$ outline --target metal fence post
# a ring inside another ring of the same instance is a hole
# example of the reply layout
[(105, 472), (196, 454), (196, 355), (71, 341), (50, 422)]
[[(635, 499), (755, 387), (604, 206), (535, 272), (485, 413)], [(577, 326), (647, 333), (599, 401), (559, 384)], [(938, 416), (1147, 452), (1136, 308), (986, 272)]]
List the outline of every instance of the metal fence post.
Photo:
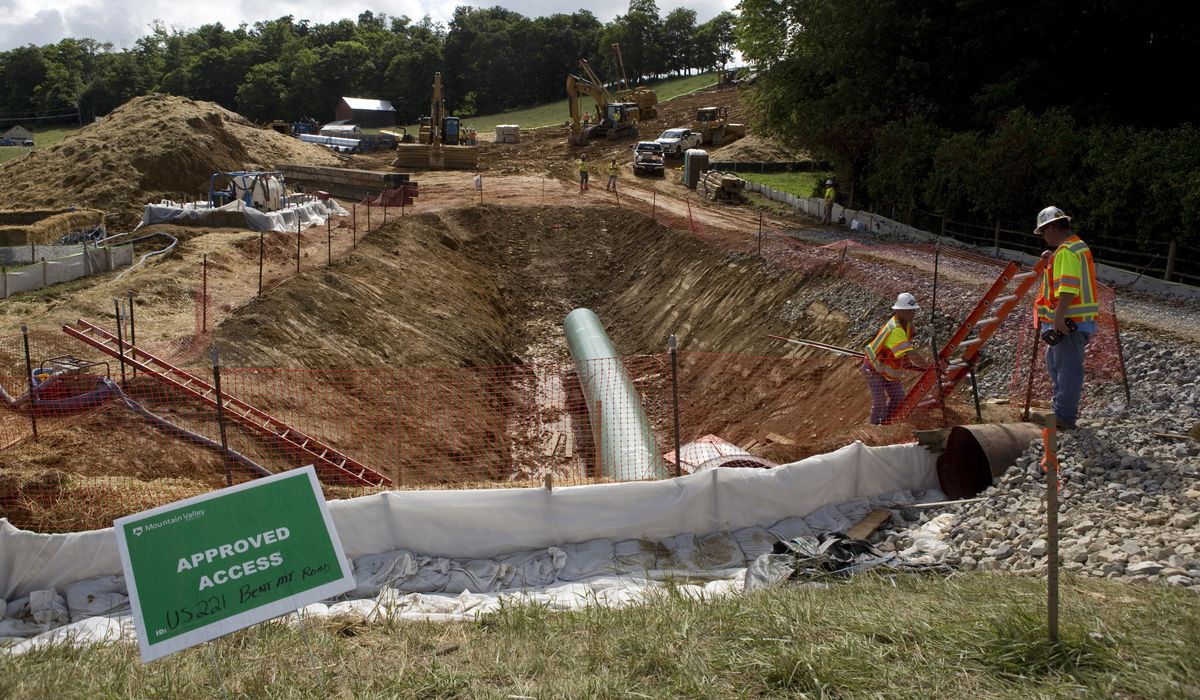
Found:
[(264, 248), (264, 232), (260, 230), (259, 262), (258, 267), (258, 295), (261, 295), (263, 287)]
[(327, 217), (327, 267), (331, 267), (332, 262), (331, 239), (331, 217)]
[(763, 213), (760, 209), (760, 214), (758, 224), (757, 249), (757, 254), (760, 258), (762, 255), (763, 222)]
[[(131, 348), (131, 358), (136, 360), (134, 348), (136, 348), (136, 343), (134, 305), (134, 293), (131, 291), (127, 293), (128, 300), (127, 311), (129, 322), (129, 344)], [(137, 370), (136, 365), (132, 367), (132, 376), (135, 380)]]
[(38, 432), (36, 416), (36, 401), (35, 380), (32, 371), (32, 366), (28, 334), (28, 329), (26, 324), (21, 324), (21, 331), (23, 338), (23, 343), (25, 363), (27, 372), (26, 373), (29, 388), (30, 408), (30, 416), (33, 438), (38, 440)]
[(297, 235), (296, 242), (296, 273), (299, 274), (301, 265), (301, 232), (299, 216), (297, 212), (297, 227), (296, 231)]
[(1000, 223), (998, 219), (995, 225), (994, 236), (994, 253), (996, 257), (999, 257), (1000, 245)]
[(1058, 625), (1059, 609), (1058, 514), (1059, 467), (1057, 457), (1057, 440), (1056, 417), (1049, 413), (1045, 418), (1043, 467), (1046, 473), (1047, 561), (1047, 604), (1049, 641), (1054, 644), (1059, 641)]
[(1169, 243), (1167, 258), (1163, 278), (1165, 280), (1170, 281), (1174, 273), (1175, 262), (1177, 253), (1177, 239), (1173, 236)]
[(208, 304), (207, 285), (207, 254), (202, 254), (202, 289), (201, 294), (202, 330), (202, 334), (207, 333), (207, 308)]
[(222, 450), (222, 459), (224, 463), (226, 474), (227, 486), (233, 486), (232, 471), (228, 452), (227, 435), (223, 412), (223, 398), (221, 388), (219, 358), (218, 349), (214, 344), (210, 352), (213, 375), (216, 404), (216, 412)]
[(120, 300), (114, 299), (114, 303), (116, 324), (116, 333), (118, 348), (118, 353), (122, 388), (126, 386), (125, 354), (124, 347), (123, 327)]
[(678, 396), (677, 357), (677, 336), (673, 333), (669, 338), (669, 350), (671, 362), (673, 416), (674, 428), (675, 477), (682, 476), (680, 423), (680, 414)]

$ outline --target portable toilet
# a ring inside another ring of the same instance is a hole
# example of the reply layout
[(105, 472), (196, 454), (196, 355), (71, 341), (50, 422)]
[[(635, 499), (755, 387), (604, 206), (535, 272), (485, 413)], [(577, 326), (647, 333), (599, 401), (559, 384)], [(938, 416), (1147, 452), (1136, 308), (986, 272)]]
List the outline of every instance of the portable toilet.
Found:
[(706, 150), (698, 149), (689, 149), (684, 153), (683, 182), (688, 189), (696, 189), (701, 173), (708, 169), (709, 163), (709, 155)]
[(444, 145), (458, 145), (460, 138), (460, 117), (449, 116), (444, 118), (442, 131), (443, 141)]

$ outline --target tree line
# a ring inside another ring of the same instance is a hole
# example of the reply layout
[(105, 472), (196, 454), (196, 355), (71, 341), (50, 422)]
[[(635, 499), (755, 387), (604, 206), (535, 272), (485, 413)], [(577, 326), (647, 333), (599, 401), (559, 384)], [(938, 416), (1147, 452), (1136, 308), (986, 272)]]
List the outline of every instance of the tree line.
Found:
[(1083, 230), (1119, 249), (1172, 238), (1200, 243), (1200, 109), (1191, 96), (1200, 88), (1200, 73), (1194, 70), (1200, 16), (1183, 0), (1062, 2), (947, 0), (742, 0), (735, 30), (742, 55), (764, 70), (753, 91), (761, 128), (834, 163), (845, 195), (853, 192), (853, 206), (888, 213), (920, 209), (970, 221), (1002, 221), (1030, 227), (1035, 212), (1051, 202), (1076, 215)]
[(52, 45), (20, 47), (0, 54), (0, 123), (72, 120), (78, 111), (83, 121), (105, 114), (134, 96), (156, 91), (215, 102), (255, 120), (331, 119), (337, 99), (346, 96), (392, 100), (403, 123), (429, 112), (433, 72), (442, 70), (446, 107), (460, 115), (487, 114), (563, 98), (567, 71), (576, 72), (579, 58), (586, 58), (608, 81), (617, 77), (610, 46), (619, 42), (630, 80), (712, 69), (729, 61), (733, 48), (733, 16), (728, 11), (700, 24), (695, 10), (680, 8), (661, 16), (654, 0), (631, 0), (627, 12), (604, 24), (589, 10), (531, 18), (503, 8), (457, 7), (448, 25), (365, 11), (356, 18), (319, 25), (289, 16), (228, 29), (218, 22), (183, 32), (157, 23), (129, 49), (114, 50), (111, 44), (85, 38), (69, 38)]

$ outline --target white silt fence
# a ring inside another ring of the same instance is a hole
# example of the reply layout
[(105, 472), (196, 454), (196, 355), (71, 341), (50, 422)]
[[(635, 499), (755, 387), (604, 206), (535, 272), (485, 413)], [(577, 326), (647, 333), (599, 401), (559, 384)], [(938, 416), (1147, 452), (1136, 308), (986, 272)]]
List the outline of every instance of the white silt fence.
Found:
[[(5, 267), (0, 273), (0, 299), (5, 299), (19, 293), (32, 291), (132, 264), (134, 251), (131, 245), (95, 248), (83, 246), (36, 246), (33, 250), (28, 246), (0, 248), (0, 259)], [(19, 269), (9, 270), (6, 266), (13, 263), (25, 265)], [(30, 263), (29, 258), (43, 252), (34, 262)]]

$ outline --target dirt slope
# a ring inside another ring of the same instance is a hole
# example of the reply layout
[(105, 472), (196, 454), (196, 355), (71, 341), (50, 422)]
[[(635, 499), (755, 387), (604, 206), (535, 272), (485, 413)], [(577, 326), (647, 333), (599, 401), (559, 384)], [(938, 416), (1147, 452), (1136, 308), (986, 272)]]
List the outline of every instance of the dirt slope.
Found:
[(320, 146), (311, 145), (253, 125), (244, 118), (213, 103), (195, 101), (175, 96), (153, 94), (131, 99), (100, 122), (88, 125), (58, 144), (0, 166), (0, 200), (21, 207), (89, 206), (113, 213), (109, 226), (125, 230), (139, 222), (143, 205), (158, 199), (206, 196), (212, 172), (268, 168), (283, 162), (338, 165), (339, 159)]

